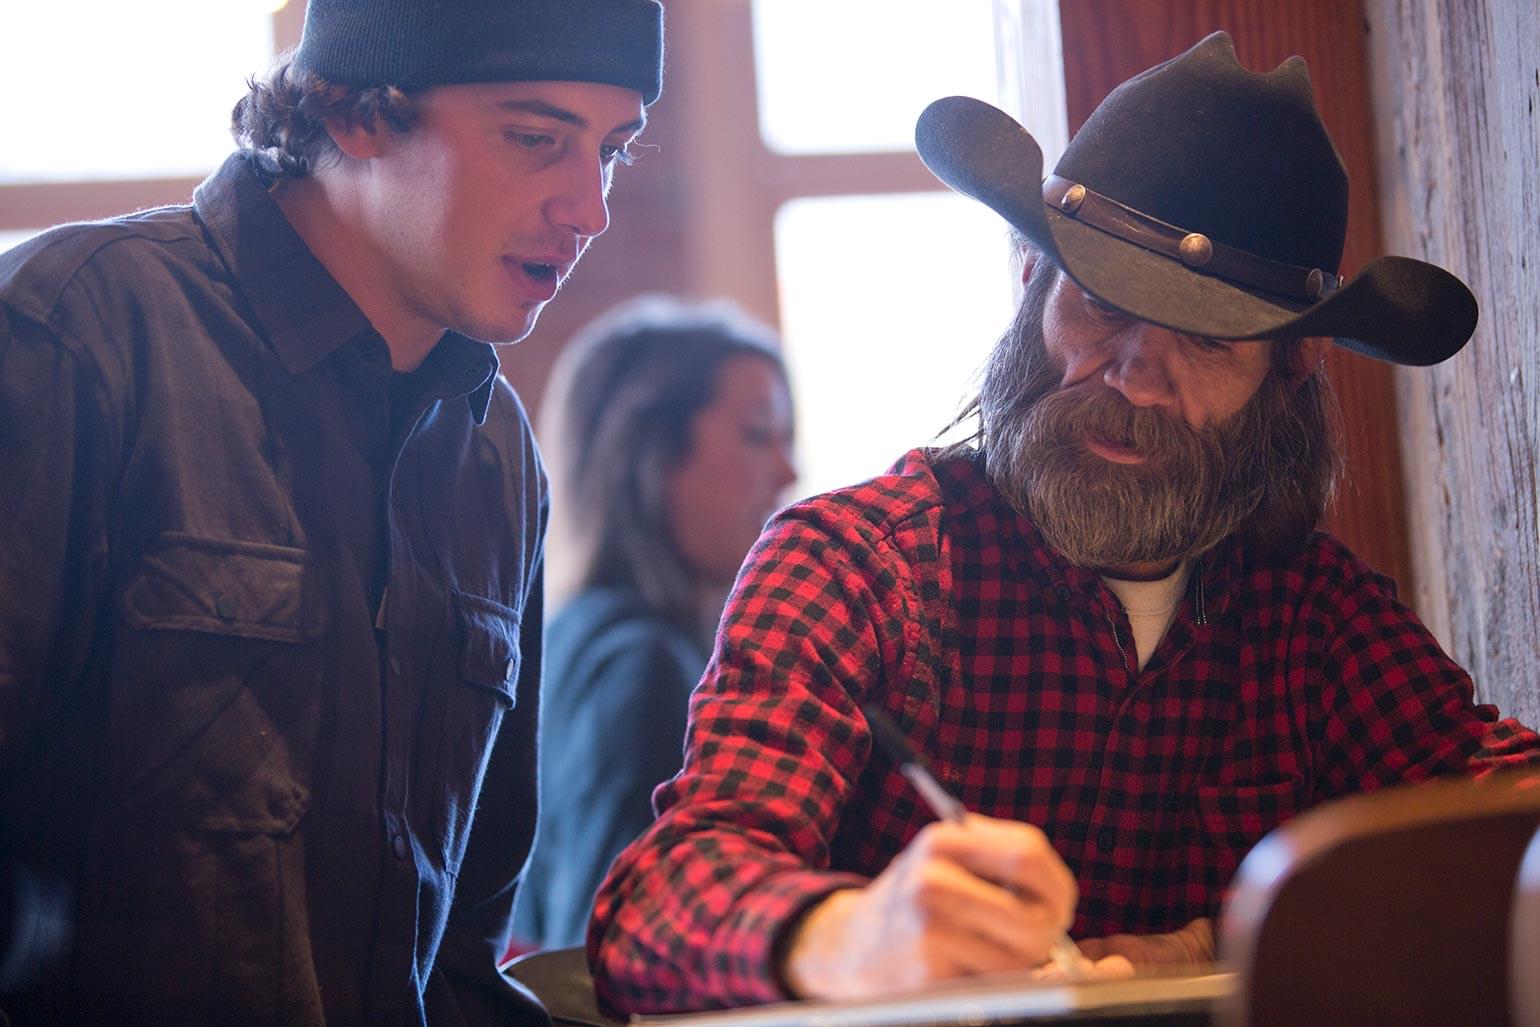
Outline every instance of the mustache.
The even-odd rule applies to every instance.
[[[1166,410],[1134,405],[1114,390],[1095,383],[1045,394],[1023,413],[1018,447],[1003,460],[995,483],[1032,517],[1048,542],[1073,563],[1084,567],[1117,566],[1200,555],[1216,544],[1254,511],[1262,496],[1237,446],[1245,441],[1240,417],[1195,429]],[[1088,436],[1135,450],[1141,460],[1134,464],[1111,463],[1087,449]]]
[[[1026,434],[1035,441],[1065,443],[1073,438],[1077,443],[1086,435],[1137,451],[1149,467],[1193,463],[1221,457],[1225,449],[1225,424],[1194,429],[1178,418],[1151,407],[1135,406],[1114,390],[1099,384],[1084,384],[1046,394],[1036,399],[1026,417]]]

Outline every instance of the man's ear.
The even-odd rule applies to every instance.
[[[1016,258],[1019,266],[1019,280],[1024,288],[1030,277],[1032,272],[1041,256],[1040,252],[1034,248],[1024,247],[1018,250]]]
[[[328,118],[324,123],[325,130],[345,156],[355,159],[362,160],[379,156],[383,151],[387,133],[378,131],[378,125],[367,125],[352,118]]]
[[[1290,377],[1295,383],[1303,381],[1322,367],[1332,344],[1332,339],[1328,337],[1307,337],[1300,340],[1292,356],[1290,371]]]

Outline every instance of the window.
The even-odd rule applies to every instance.
[[[928,444],[954,418],[977,369],[1012,316],[1014,302],[1007,235],[998,217],[982,205],[952,193],[931,192],[792,199],[779,210],[775,231],[785,353],[798,404],[800,492],[812,495],[878,474],[907,449]]]
[[[759,168],[736,179],[772,183],[772,226],[764,238],[775,254],[776,307],[798,407],[800,494],[816,493],[877,475],[907,448],[933,443],[971,391],[978,367],[1010,320],[1014,300],[1006,227],[989,209],[944,189],[913,156],[913,122],[927,103],[946,94],[966,94],[994,103],[1032,124],[1051,152],[1065,134],[1056,4],[1021,0],[751,0]],[[1023,54],[1029,23],[1034,51],[1047,55],[1041,63]],[[1028,66],[1040,70],[1041,81],[1026,76]]]
[[[133,3],[46,3],[25,0],[0,6],[0,136],[8,142],[0,153],[0,240],[9,245],[55,223],[110,215],[138,207],[188,201],[193,187],[230,153],[229,115],[249,76],[265,69],[277,47],[297,41],[304,4],[273,0],[143,0]]]
[[[761,133],[770,150],[784,154],[902,152],[911,149],[915,116],[932,99],[957,92],[997,102],[999,92],[994,57],[993,0],[808,0],[754,0],[753,19]]]

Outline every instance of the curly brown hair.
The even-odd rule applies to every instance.
[[[249,92],[237,102],[232,112],[231,131],[240,149],[250,153],[258,170],[268,178],[303,177],[325,162],[335,159],[341,154],[324,126],[331,119],[372,130],[380,122],[396,133],[408,132],[418,112],[416,94],[390,85],[363,87],[337,85],[293,65],[293,51],[281,55],[265,75],[248,80]]]

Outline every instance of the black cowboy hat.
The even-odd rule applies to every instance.
[[[1346,283],[1337,275],[1347,224],[1347,182],[1343,165],[1316,111],[1305,62],[1296,55],[1265,75],[1240,67],[1229,34],[1216,31],[1185,53],[1124,82],[1105,99],[1071,141],[1052,176],[1042,179],[1042,152],[1030,134],[1005,113],[979,100],[957,96],[937,100],[919,116],[915,141],[922,160],[945,184],[990,206],[1096,298],[1142,320],[1196,335],[1228,340],[1329,335],[1344,348],[1410,366],[1435,364],[1454,354],[1469,340],[1477,320],[1477,301],[1459,279],[1436,266],[1405,257],[1379,257]]]

